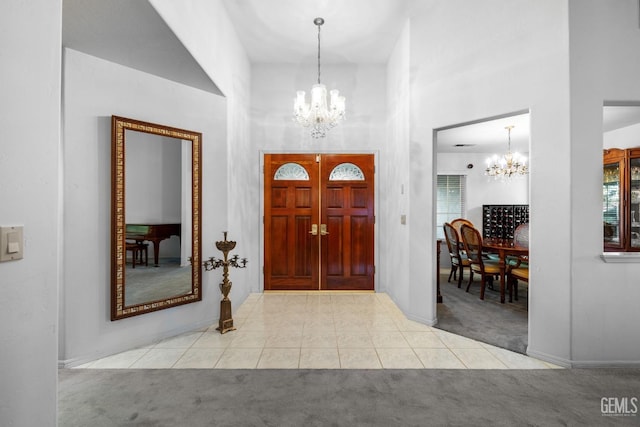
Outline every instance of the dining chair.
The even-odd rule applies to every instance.
[[[529,259],[528,254],[524,256],[520,256],[510,260],[507,267],[507,284],[509,292],[509,301],[512,302],[514,296],[516,301],[518,300],[518,280],[522,280],[528,283],[529,273]],[[524,223],[517,227],[514,232],[514,243],[521,246],[529,247],[529,223]]]
[[[451,225],[455,228],[459,236],[461,236],[461,228],[463,224],[469,225],[470,226],[475,227],[473,223],[470,220],[462,218],[458,218],[451,221]],[[486,259],[498,260],[498,256],[494,253],[483,251],[483,257]],[[464,255],[464,245],[460,241],[461,250]]]
[[[469,220],[464,218],[459,218],[452,220],[450,223],[454,228],[459,236],[461,235],[461,228],[463,224],[465,224],[474,227],[473,223]]]
[[[499,263],[497,261],[483,257],[482,248],[482,238],[480,232],[475,228],[464,223],[461,227],[462,240],[465,248],[466,254],[470,262],[470,279],[466,291],[468,293],[473,280],[473,274],[477,273],[481,275],[481,280],[480,299],[484,300],[485,291],[487,280],[492,283],[494,276],[500,273]]]
[[[458,233],[452,224],[448,223],[444,223],[443,225],[445,237],[451,261],[451,271],[448,278],[448,282],[450,282],[452,275],[455,281],[456,278],[456,273],[459,267],[460,271],[457,278],[458,284],[458,288],[460,288],[462,281],[465,267],[470,268],[470,262],[467,256],[460,249],[462,242],[460,241]]]
[[[458,236],[461,236],[461,226],[464,224],[474,227],[473,223],[469,220],[464,218],[457,218],[453,220],[450,223],[453,227],[457,233]],[[459,245],[461,254],[465,255],[465,251],[464,246],[461,240],[459,240]]]
[[[507,285],[509,293],[509,302],[512,302],[514,296],[517,302],[518,300],[518,280],[522,280],[528,283],[529,281],[529,260],[528,256],[520,256],[513,265],[507,265]]]

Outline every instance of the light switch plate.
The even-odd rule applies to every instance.
[[[0,227],[0,262],[7,261],[18,260],[23,258],[23,249],[24,245],[23,234],[23,226],[12,226],[8,227]]]

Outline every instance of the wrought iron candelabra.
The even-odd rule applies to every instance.
[[[219,326],[217,329],[222,334],[236,329],[233,325],[231,302],[228,296],[233,283],[229,279],[229,267],[240,268],[245,268],[248,261],[244,258],[240,259],[238,255],[228,258],[228,253],[236,247],[236,241],[227,241],[227,233],[225,230],[224,235],[224,241],[216,241],[216,248],[223,253],[223,259],[218,259],[211,257],[202,263],[206,271],[210,271],[222,267],[223,269],[223,281],[219,284],[223,297],[220,303],[220,313]]]

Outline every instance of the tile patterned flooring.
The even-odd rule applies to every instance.
[[[239,369],[485,369],[549,369],[558,367],[549,363],[453,334],[409,320],[403,314],[386,293],[279,293],[251,294],[233,314],[235,330],[221,335],[216,329],[217,325],[190,332],[149,345],[100,359],[77,367],[92,369],[164,368]]]

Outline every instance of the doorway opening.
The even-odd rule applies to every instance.
[[[480,299],[480,274],[474,274],[472,284],[466,292],[470,276],[468,267],[456,269],[457,276],[463,270],[463,279],[460,287],[451,273],[451,262],[443,230],[443,222],[451,222],[454,218],[446,215],[458,216],[470,221],[484,239],[491,235],[494,221],[505,221],[505,227],[516,222],[516,214],[526,208],[528,224],[529,200],[529,175],[501,181],[485,175],[488,157],[507,153],[508,145],[506,128],[511,126],[510,147],[512,151],[528,155],[530,151],[529,110],[523,110],[507,114],[445,127],[434,130],[435,149],[434,158],[439,182],[449,183],[447,188],[435,183],[437,213],[435,224],[437,237],[441,240],[440,273],[439,277],[442,302],[437,304],[437,328],[524,354],[528,345],[528,313],[529,301],[528,282],[518,280],[518,300],[501,302],[501,278],[495,277],[485,291],[484,300]],[[461,183],[457,188],[457,197],[449,197],[450,182]],[[452,201],[459,201],[458,211],[454,214],[455,206],[442,209],[440,205]],[[493,207],[500,207],[500,218],[492,218]],[[515,215],[509,218],[508,209],[503,211],[502,206],[511,207]]]
[[[374,261],[374,193],[374,154],[264,154],[264,290],[317,290],[374,291]]]

